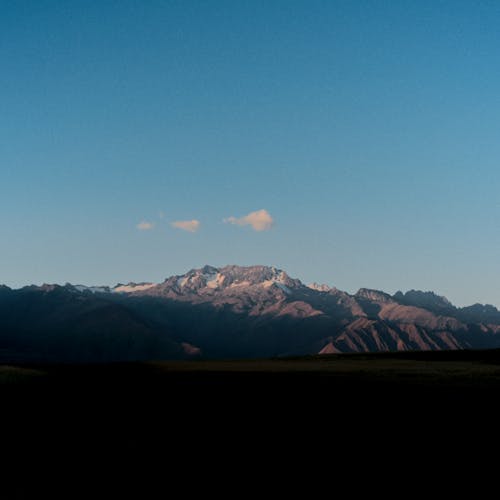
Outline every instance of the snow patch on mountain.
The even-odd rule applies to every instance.
[[[261,285],[265,288],[269,288],[273,286],[276,286],[282,290],[287,294],[291,294],[292,290],[287,285],[290,281],[290,279],[286,273],[277,269],[273,267],[271,269],[272,273],[270,278],[262,281]]]
[[[273,279],[269,279],[271,280],[266,280],[261,283],[261,285],[265,288],[269,288],[273,286],[276,286],[285,292],[285,293],[290,294],[292,293],[291,289],[284,284],[280,281]]]
[[[189,279],[186,275],[179,277],[177,280],[177,286],[180,288],[184,287],[186,283],[187,283]]]
[[[320,292],[328,292],[332,290],[332,288],[325,284],[319,284],[315,282],[314,282],[306,286],[309,288]]]
[[[76,285],[72,285],[73,288],[79,292],[101,293],[109,293],[111,289],[107,286],[94,286]]]
[[[218,272],[219,273],[208,275],[204,275],[204,277],[206,281],[206,285],[208,288],[215,289],[220,288],[223,284],[225,279],[224,275]]]
[[[228,288],[245,287],[247,287],[251,285],[252,284],[248,281],[236,281],[230,284]]]
[[[157,285],[153,283],[142,283],[138,284],[134,283],[130,283],[126,285],[119,284],[114,287],[113,290],[114,293],[132,293],[136,292],[145,291]]]

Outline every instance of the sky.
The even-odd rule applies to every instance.
[[[477,302],[500,305],[500,122],[500,3],[493,1],[319,1],[315,0],[97,1],[3,0],[0,4],[0,282],[13,287],[36,283],[111,284],[133,281],[157,281],[205,264],[275,265],[303,281],[327,283],[352,293],[362,286],[393,292],[411,289],[433,290],[460,306]]]

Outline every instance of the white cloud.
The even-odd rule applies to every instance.
[[[195,232],[199,229],[200,225],[200,221],[192,219],[194,220],[180,221],[175,221],[170,224],[175,228],[181,229],[185,231],[191,232]]]
[[[139,230],[144,231],[153,229],[155,224],[151,222],[146,221],[142,221],[135,227]]]
[[[232,216],[224,219],[224,223],[228,223],[241,226],[249,225],[256,231],[266,231],[271,229],[274,223],[274,221],[272,217],[267,210],[261,209],[250,213],[244,216],[237,218]]]

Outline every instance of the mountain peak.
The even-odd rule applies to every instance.
[[[300,280],[290,278],[287,273],[273,266],[265,266],[261,265],[247,266],[228,265],[220,268],[208,265],[206,265],[198,269],[193,269],[182,275],[175,276],[167,279],[162,285],[162,289],[174,289],[181,293],[197,293],[202,291],[207,293],[236,288],[241,290],[245,287],[251,287],[260,286],[264,288],[269,288],[275,286],[289,294],[292,289],[303,286]]]
[[[209,265],[205,265],[200,269],[201,273],[206,274],[213,274],[218,272],[219,270],[219,269],[213,266]]]
[[[220,269],[220,273],[224,276],[226,285],[233,286],[254,286],[259,285],[268,288],[275,286],[288,293],[293,289],[303,286],[300,280],[290,278],[286,272],[273,266],[266,266],[258,265],[245,267],[232,265]]]
[[[393,302],[393,298],[388,294],[383,291],[365,288],[361,288],[355,295],[356,298],[360,298],[369,300],[375,302],[387,303],[388,302]]]
[[[446,297],[438,295],[431,291],[427,291],[413,290],[413,289],[403,294],[401,291],[396,292],[393,297],[398,302],[406,305],[410,305],[418,307],[421,307],[433,310],[446,310],[454,307],[450,301]]]
[[[190,277],[194,276],[211,275],[215,274],[219,272],[219,269],[213,266],[209,265],[204,265],[203,267],[199,268],[193,268],[191,269],[181,276],[190,276]]]

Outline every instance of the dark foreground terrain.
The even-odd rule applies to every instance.
[[[3,475],[3,498],[53,496],[99,498],[120,498],[125,491],[139,498],[153,498],[174,485],[188,491],[232,488],[235,481],[249,490],[267,479],[289,487],[303,482],[319,485],[325,480],[336,482],[382,475],[390,476],[424,456],[426,473],[450,464],[474,466],[480,447],[494,448],[500,422],[500,351],[458,351],[448,352],[359,355],[338,355],[306,358],[244,361],[149,362],[139,364],[0,366],[0,374]]]

